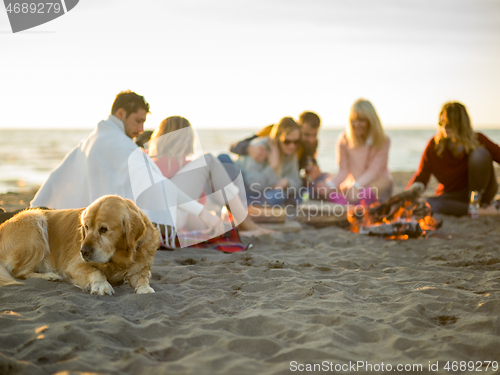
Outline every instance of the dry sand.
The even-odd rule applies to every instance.
[[[402,373],[429,373],[429,362],[440,369],[432,373],[451,374],[443,367],[450,361],[474,361],[474,367],[482,373],[492,373],[492,366],[486,371],[486,361],[500,361],[500,218],[488,217],[473,220],[443,216],[444,224],[435,238],[403,241],[391,241],[354,234],[341,228],[305,229],[299,233],[275,234],[251,240],[254,246],[250,251],[230,255],[211,250],[189,249],[157,252],[151,285],[157,292],[149,295],[134,295],[132,289],[125,285],[117,287],[115,296],[95,296],[87,294],[69,284],[32,279],[19,286],[0,287],[0,374],[185,374],[275,374],[310,373],[293,366],[326,362],[339,365],[362,361],[375,366],[371,372],[360,367],[358,373],[382,373],[376,366],[421,364],[423,371],[402,371]],[[31,198],[27,195],[0,195],[4,207],[15,208]],[[401,190],[411,174],[395,174],[397,192]]]

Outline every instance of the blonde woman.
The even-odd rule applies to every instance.
[[[227,200],[228,206],[235,221],[245,235],[259,235],[273,232],[264,229],[254,223],[247,213],[243,184],[241,179],[231,180],[223,165],[212,154],[206,154],[194,160],[188,160],[188,157],[194,154],[195,144],[194,132],[188,120],[179,116],[171,116],[162,121],[149,142],[148,154],[157,165],[165,177],[169,178],[176,186],[190,197],[204,204],[206,200],[204,189],[206,185],[213,186],[214,191],[213,195],[220,205],[225,205]],[[189,230],[203,229],[204,225],[198,218],[193,215],[185,214],[182,210],[177,210],[177,226]],[[240,192],[243,196],[244,201],[239,197]],[[221,190],[226,194],[225,200]]]
[[[336,153],[339,166],[339,173],[326,183],[331,190],[330,199],[335,202],[344,204],[348,202],[357,203],[363,199],[368,203],[377,199],[384,200],[391,196],[393,184],[392,178],[388,170],[388,158],[390,143],[389,137],[385,134],[375,108],[368,100],[358,99],[352,106],[350,111],[349,124],[346,130],[339,135],[336,146]],[[340,191],[345,192],[340,195]]]
[[[272,126],[269,136],[257,138],[251,141],[251,145],[262,145],[267,149],[265,161],[259,162],[247,155],[241,156],[235,162],[241,169],[246,186],[249,201],[253,203],[268,203],[272,205],[277,205],[284,204],[287,198],[298,198],[302,181],[300,177],[298,165],[297,151],[301,141],[300,126],[290,117],[285,117],[278,123]]]
[[[500,162],[500,147],[482,134],[473,131],[468,113],[464,105],[455,101],[444,104],[439,116],[439,123],[436,134],[429,142],[422,156],[419,168],[409,183],[408,187],[419,185],[425,188],[432,174],[439,182],[435,197],[427,198],[433,211],[445,214],[460,216],[467,214],[470,191],[478,191],[481,195],[481,204],[486,205],[490,203],[497,192],[498,187],[492,161]],[[484,209],[480,209],[480,214],[485,213]]]

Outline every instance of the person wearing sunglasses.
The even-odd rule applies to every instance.
[[[321,119],[315,112],[305,111],[300,114],[297,122],[300,127],[301,133],[301,141],[298,146],[297,153],[299,166],[299,170],[307,170],[307,173],[303,180],[303,185],[308,188],[310,197],[320,198],[324,198],[326,186],[324,181],[332,176],[328,173],[322,172],[317,162],[318,134],[321,123]],[[248,155],[258,162],[264,161],[267,157],[266,147],[257,145],[251,143],[255,138],[268,136],[273,128],[274,123],[265,127],[255,134],[250,137],[232,144],[230,147],[231,152],[238,155]],[[229,156],[223,155],[220,159],[226,163],[230,162]]]
[[[266,148],[266,157],[261,161],[257,161],[249,155],[240,155],[235,163],[241,170],[247,189],[249,204],[260,204],[267,203],[271,205],[282,205],[290,198],[298,197],[302,183],[299,173],[297,151],[301,143],[300,126],[290,117],[285,117],[272,127],[269,136],[256,138],[251,141],[251,145],[262,146]]]
[[[448,102],[443,106],[439,116],[439,122],[436,134],[428,143],[421,159],[419,168],[408,184],[406,188],[418,188],[423,192],[429,181],[431,175],[435,176],[439,183],[436,192],[436,196],[427,198],[433,212],[458,216],[467,215],[471,191],[477,191],[480,195],[480,202],[483,207],[479,209],[479,214],[491,214],[497,210],[494,206],[484,207],[490,204],[498,189],[497,181],[493,167],[493,160],[500,164],[500,147],[481,133],[474,132],[465,106],[457,102]]]
[[[364,99],[358,99],[352,106],[350,111],[349,124],[344,132],[339,135],[336,146],[336,152],[339,168],[338,174],[325,182],[330,189],[329,196],[331,202],[342,204],[357,203],[363,200],[368,204],[378,199],[382,201],[390,197],[392,192],[393,182],[387,166],[390,143],[389,137],[385,134],[380,120],[372,103]]]

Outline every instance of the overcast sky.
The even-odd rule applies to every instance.
[[[466,105],[476,127],[500,125],[500,1],[494,0],[244,0],[160,0],[82,0],[74,9],[56,20],[21,33],[12,34],[6,12],[0,7],[1,127],[14,128],[29,127],[92,127],[108,115],[115,95],[121,90],[130,89],[146,97],[152,112],[146,123],[146,128],[155,128],[163,118],[173,115],[185,116],[195,127],[260,127],[286,116],[296,117],[304,110],[317,111],[326,126],[342,126],[346,124],[350,106],[359,97],[370,99],[377,109],[383,124],[388,127],[435,126],[441,106],[447,101],[458,100]]]

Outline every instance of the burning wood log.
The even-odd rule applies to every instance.
[[[407,190],[403,192],[392,197],[385,202],[374,207],[369,207],[369,214],[378,220],[382,220],[383,218],[387,218],[387,219],[400,209],[408,201],[412,202],[418,199],[421,193],[417,190]]]
[[[376,235],[392,239],[400,239],[415,238],[423,236],[427,236],[440,227],[442,223],[435,220],[432,216],[430,206],[423,200],[419,200],[422,190],[421,184],[394,196],[383,203],[372,205],[366,209],[360,206],[352,211],[348,217],[352,231],[362,234],[371,235]]]
[[[402,236],[406,235],[410,238],[417,238],[421,236],[423,231],[418,222],[403,222],[399,221],[392,223],[375,225],[371,226],[363,226],[359,228],[359,234],[372,235],[388,237],[389,236]]]

